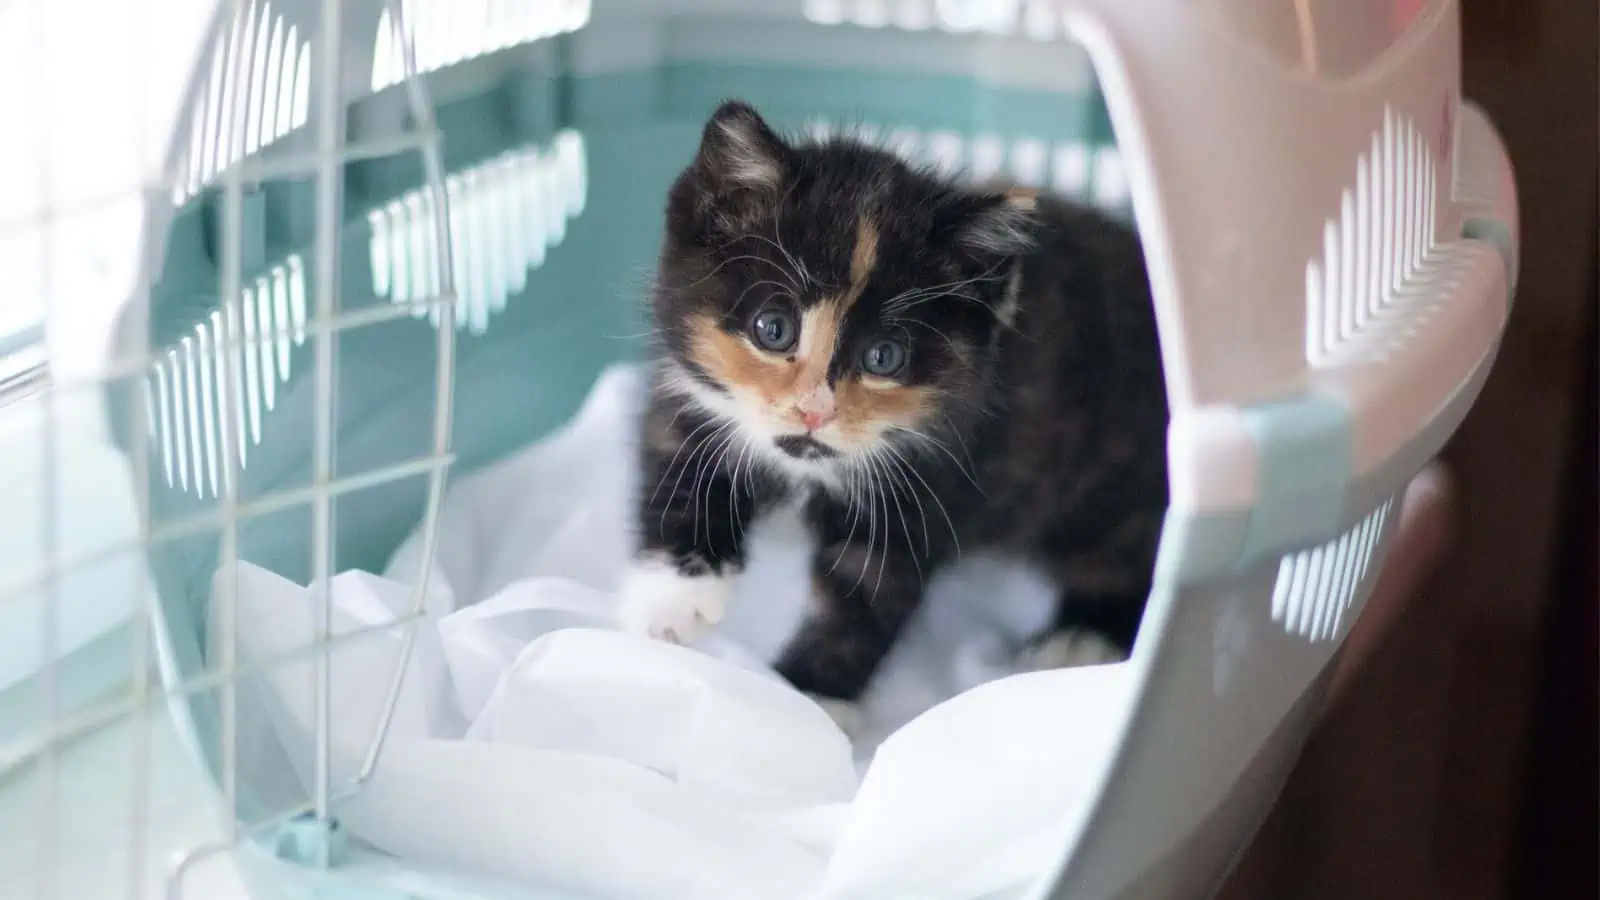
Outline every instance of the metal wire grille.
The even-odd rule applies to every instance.
[[[333,505],[335,498],[333,388],[337,372],[334,330],[322,329],[311,337],[314,353],[313,473],[310,487],[312,588],[323,599],[313,647],[306,648],[315,666],[316,753],[311,797],[305,805],[258,819],[211,846],[194,848],[175,865],[169,884],[172,896],[178,896],[186,869],[265,827],[309,813],[331,829],[337,792],[355,788],[334,784],[330,747],[332,610],[327,588],[333,572]],[[352,23],[340,3],[323,3],[314,29],[315,56],[324,67],[313,75],[315,94],[315,239],[310,268],[311,322],[331,323],[337,316],[345,140],[345,29]],[[438,293],[431,297],[441,320],[438,336],[434,439],[428,467],[429,486],[424,528],[425,544],[434,541],[449,436],[454,326],[453,277],[443,168],[435,138],[422,144],[423,165],[433,198]],[[220,645],[211,647],[214,673],[221,678],[220,778],[229,809],[238,808],[237,618],[238,500],[230,479],[224,478],[221,571],[214,600]],[[237,176],[229,179],[224,194],[221,297],[240,298],[240,188]],[[414,47],[400,5],[391,2],[386,10],[402,48],[404,86],[412,115],[423,133],[435,133],[430,105],[415,77]],[[426,590],[425,575],[411,598],[413,614],[398,624],[406,632],[380,725],[355,783],[368,777],[375,766],[415,634],[409,626],[420,613]],[[244,410],[223,403],[233,420],[222,425],[223,459],[233,460],[226,441],[241,433]],[[327,866],[332,845],[325,840],[311,846],[312,862]],[[228,378],[238,384],[238,362],[230,360]]]
[[[431,105],[418,79],[412,35],[400,1],[228,0],[215,10],[177,134],[164,164],[143,185],[146,237],[159,250],[173,221],[194,207],[209,206],[215,227],[213,296],[184,335],[171,341],[152,334],[154,284],[163,276],[163,255],[149,252],[121,321],[114,356],[93,378],[67,378],[39,395],[38,451],[45,467],[36,519],[40,537],[37,566],[0,575],[0,604],[33,604],[41,666],[32,680],[35,697],[24,732],[0,740],[0,787],[10,796],[32,795],[30,871],[11,874],[27,897],[52,898],[65,895],[63,793],[77,788],[63,755],[85,738],[116,729],[129,758],[131,786],[121,880],[136,897],[153,881],[167,897],[198,896],[189,889],[196,866],[277,824],[304,816],[331,829],[337,801],[372,773],[384,736],[380,726],[353,783],[337,782],[329,764],[330,653],[362,634],[332,634],[326,601],[315,642],[291,654],[315,666],[318,726],[316,776],[305,804],[263,813],[242,810],[237,757],[238,684],[252,673],[239,661],[236,610],[240,530],[250,519],[290,509],[309,511],[313,590],[325,598],[332,569],[334,505],[340,497],[381,484],[417,477],[427,480],[424,537],[431,544],[449,456],[455,306],[448,195]],[[70,698],[61,665],[61,581],[75,571],[182,539],[215,540],[219,576],[209,601],[215,631],[198,666],[173,661],[171,622],[147,588],[139,588],[126,638],[131,677],[124,690],[80,703]],[[340,336],[411,314],[416,309],[437,320],[432,438],[425,454],[366,471],[336,472],[334,402]],[[399,304],[344,309],[339,300],[345,171],[353,159],[412,153],[422,175],[434,276],[429,289]],[[126,537],[69,551],[62,547],[61,473],[62,411],[103,394],[114,411],[122,396],[143,396],[127,407],[140,423],[126,431],[138,527]],[[153,871],[144,829],[153,803],[151,718],[170,705],[187,720],[197,703],[215,714],[217,734],[192,737],[213,764],[225,807],[220,839],[189,847],[163,871]],[[243,495],[240,474],[291,368],[307,367],[303,380],[314,394],[312,476],[302,488],[259,496]],[[247,206],[269,179],[310,182],[315,201],[310,244],[262,269],[252,257]],[[350,83],[367,85],[373,60],[358,50],[371,46],[381,16],[391,39],[392,84],[407,111],[409,128],[365,143],[347,133]],[[164,514],[154,500],[152,475],[207,501],[177,515]],[[45,195],[36,227],[43,238],[41,294],[52,297],[49,243],[61,206]],[[382,720],[390,718],[411,643],[412,615],[386,627],[405,635]],[[327,862],[328,843],[311,844],[312,862]],[[411,605],[419,614],[426,583],[418,584]],[[33,134],[48,135],[52,122],[34,122]],[[256,669],[288,664],[289,658],[261,661]],[[45,30],[35,3],[32,27]],[[69,327],[57,316],[47,330]]]

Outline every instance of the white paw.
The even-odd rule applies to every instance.
[[[1037,671],[1120,662],[1126,659],[1125,653],[1096,632],[1084,630],[1065,630],[1052,635],[1044,641],[1022,653],[1018,660],[1018,667],[1026,671]]]
[[[685,645],[689,644],[723,618],[732,589],[732,578],[713,574],[686,577],[669,564],[653,560],[635,561],[622,581],[619,615],[622,628],[625,632]]]

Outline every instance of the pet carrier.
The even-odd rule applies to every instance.
[[[848,127],[935,164],[1057,189],[1132,215],[1144,239],[1169,385],[1171,498],[1151,598],[1133,655],[1094,683],[1127,698],[1078,757],[1081,785],[1034,838],[1042,865],[1026,883],[970,887],[934,864],[949,838],[890,808],[877,809],[878,847],[937,874],[818,883],[823,897],[1191,898],[1214,891],[1271,803],[1315,716],[1325,679],[1380,570],[1406,485],[1463,419],[1491,365],[1515,290],[1518,210],[1507,156],[1488,120],[1461,96],[1456,0],[1144,0],[239,0],[185,4],[106,4],[130,43],[138,96],[165,97],[157,71],[182,70],[181,87],[143,111],[164,151],[136,177],[142,220],[86,237],[127,271],[111,333],[72,321],[89,290],[61,272],[105,261],[58,252],[74,219],[40,143],[34,245],[49,361],[44,389],[0,410],[29,473],[12,528],[31,532],[0,600],[0,895],[20,897],[558,897],[571,886],[508,878],[526,856],[582,864],[582,841],[545,850],[499,818],[468,848],[387,852],[350,819],[413,795],[390,765],[403,676],[428,649],[419,626],[435,599],[425,564],[387,622],[337,629],[328,595],[336,572],[380,569],[405,536],[425,563],[438,545],[447,474],[480,471],[567,423],[606,368],[638,353],[638,300],[657,237],[659,203],[716,100],[738,94],[790,127]],[[1,19],[45,86],[14,80],[42,132],[60,129],[62,54],[99,13],[33,0],[33,18]],[[241,618],[246,563],[313,589],[305,644],[246,659],[239,647],[272,620]],[[306,753],[281,748],[283,781],[258,779],[259,720],[243,709],[289,669],[308,709]],[[351,710],[332,657],[363,641],[380,646],[382,701],[361,713],[361,752],[340,764],[332,730]],[[83,165],[142,148],[104,141]],[[568,802],[554,783],[527,807]],[[417,820],[466,821],[439,804]],[[1081,714],[1071,706],[1036,710],[1041,721]]]

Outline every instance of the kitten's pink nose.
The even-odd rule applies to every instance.
[[[836,411],[833,393],[827,386],[822,385],[804,395],[796,406],[805,428],[809,431],[816,431],[835,419]]]
[[[802,421],[805,428],[809,431],[815,431],[825,426],[834,419],[834,413],[830,410],[826,412],[818,412],[802,411]]]

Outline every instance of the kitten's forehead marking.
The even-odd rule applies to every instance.
[[[850,261],[848,286],[844,292],[834,299],[841,317],[862,295],[876,265],[879,245],[879,233],[875,223],[869,216],[863,215],[857,218],[855,240]]]
[[[796,365],[795,376],[787,388],[798,396],[807,394],[826,383],[828,371],[843,332],[845,316],[864,291],[877,261],[879,233],[871,218],[863,215],[857,219],[854,243],[850,261],[848,284],[843,292],[826,298],[802,313],[800,344],[792,360]]]
[[[806,310],[802,315],[800,341],[794,361],[796,365],[796,377],[792,387],[802,393],[808,392],[826,381],[828,368],[838,342],[840,330],[840,317],[831,303]]]

